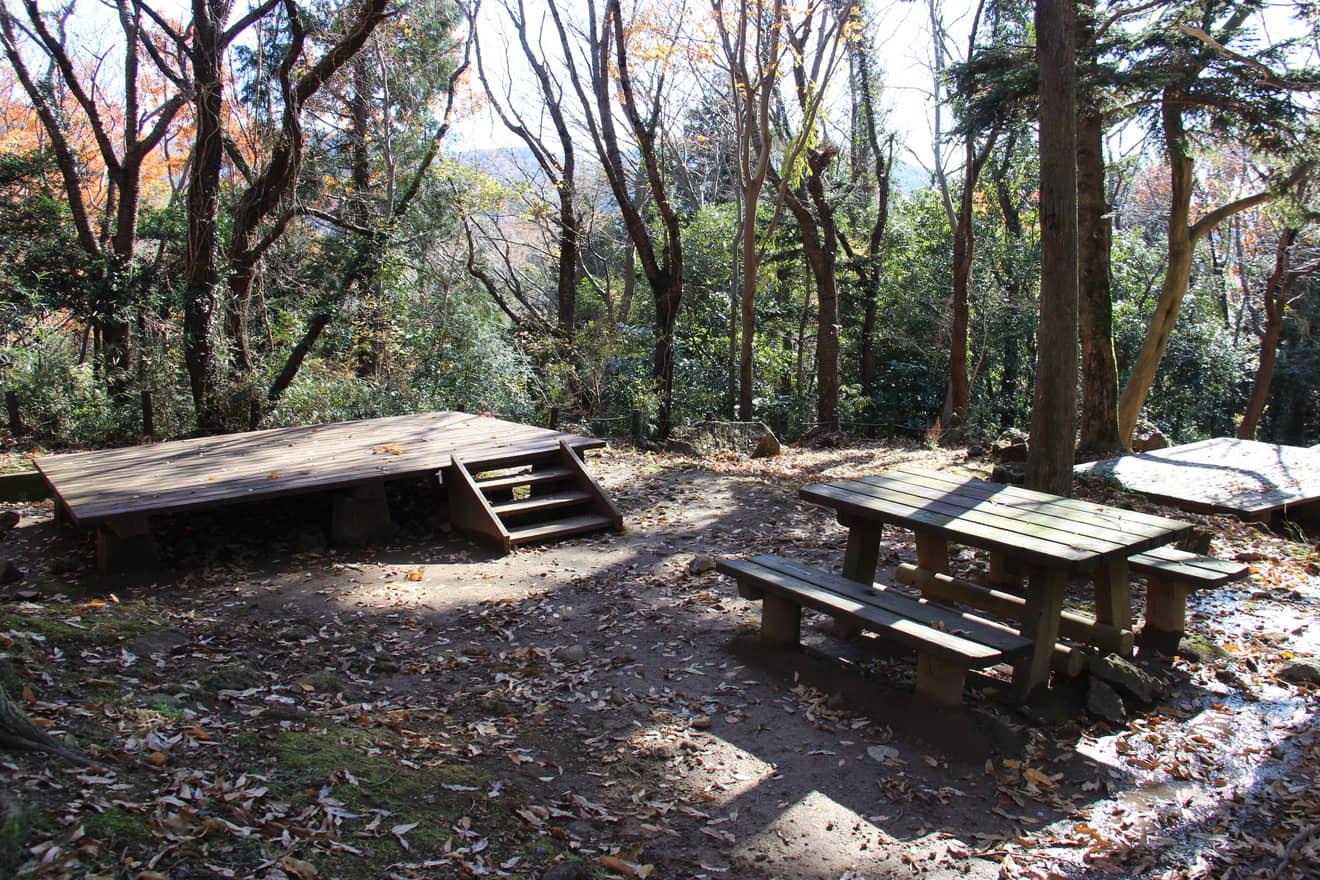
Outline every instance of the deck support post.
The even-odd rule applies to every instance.
[[[959,706],[962,702],[965,680],[965,670],[963,666],[952,661],[919,652],[917,656],[917,674],[915,690],[917,696],[933,704],[943,706]]]
[[[124,516],[105,521],[97,527],[96,536],[97,567],[102,574],[110,574],[151,569],[159,564],[158,549],[146,516]]]
[[[392,524],[383,481],[377,480],[354,486],[335,496],[332,517],[332,539],[337,542],[356,542],[382,538],[392,534]]]

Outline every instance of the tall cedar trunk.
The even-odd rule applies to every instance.
[[[1289,269],[1291,249],[1300,231],[1295,228],[1287,228],[1281,234],[1276,250],[1276,264],[1262,292],[1263,326],[1259,328],[1261,341],[1259,358],[1248,403],[1236,435],[1239,439],[1253,439],[1268,400],[1275,370],[1287,304],[1295,281],[1302,274],[1314,270],[1315,266],[1294,272]]]
[[[1035,11],[1040,88],[1039,116],[1041,263],[1041,282],[1037,344],[1037,366],[1026,477],[1028,487],[1061,495],[1071,494],[1076,408],[1078,302],[1076,124],[1076,84],[1074,50],[1073,6],[1071,0],[1038,0]]]
[[[1105,170],[1103,150],[1103,122],[1099,112],[1081,114],[1078,124],[1077,174],[1078,178],[1079,300],[1079,322],[1082,374],[1079,448],[1102,452],[1116,451],[1122,447],[1117,418],[1118,376],[1114,346],[1111,292],[1111,264],[1112,232],[1109,209],[1105,195]]]
[[[219,372],[215,342],[217,299],[220,283],[218,260],[217,218],[223,155],[223,62],[224,42],[221,33],[231,7],[229,0],[193,0],[193,64],[195,141],[188,182],[183,341],[184,354],[198,429],[208,434],[223,429],[223,418],[217,399]]]
[[[351,89],[347,103],[349,122],[349,167],[352,198],[346,210],[347,218],[360,227],[369,228],[372,224],[370,204],[372,199],[372,182],[368,144],[373,97],[368,67],[363,54],[357,54],[351,64]],[[373,272],[361,279],[358,289],[360,315],[354,354],[354,373],[360,379],[377,379],[381,374],[386,343],[384,338],[386,322],[381,299],[381,288]],[[355,247],[373,249],[376,243],[373,235],[360,236]]]

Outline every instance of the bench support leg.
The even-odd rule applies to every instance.
[[[391,534],[392,526],[383,482],[378,481],[359,485],[335,496],[332,517],[332,539],[337,542],[355,542],[383,538]]]
[[[801,627],[801,609],[798,604],[778,596],[767,594],[763,598],[761,638],[763,644],[770,647],[795,648],[800,645]]]
[[[1152,575],[1147,578],[1146,620],[1141,633],[1140,642],[1142,648],[1168,656],[1175,655],[1185,629],[1186,603],[1190,588],[1184,583]]]
[[[1125,558],[1108,564],[1097,569],[1094,574],[1094,585],[1097,623],[1107,624],[1119,633],[1130,632],[1132,628],[1131,593],[1128,562]],[[1119,638],[1110,637],[1107,632],[1104,637],[1098,638],[1095,645],[1108,652],[1123,655],[1131,655],[1131,644]]]
[[[1047,684],[1051,668],[1051,661],[1058,635],[1060,618],[1068,578],[1065,571],[1044,569],[1033,571],[1029,580],[1027,597],[1023,612],[1021,634],[1033,641],[1032,653],[1015,666],[1013,681],[1013,698],[1025,701],[1036,687]]]
[[[965,669],[959,664],[919,652],[917,659],[916,693],[919,697],[936,705],[949,706],[956,706],[962,703],[965,676]]]
[[[113,519],[99,525],[96,534],[97,567],[102,574],[109,574],[153,569],[159,564],[158,550],[146,516],[134,516]]]

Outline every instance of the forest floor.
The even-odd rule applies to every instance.
[[[841,563],[844,532],[828,511],[798,501],[798,487],[914,461],[984,474],[987,465],[950,451],[863,445],[753,460],[602,451],[588,462],[624,512],[628,529],[496,556],[461,537],[435,531],[425,512],[401,497],[398,538],[385,545],[344,550],[324,543],[324,503],[315,497],[167,519],[158,526],[165,568],[151,577],[97,576],[89,535],[53,525],[49,502],[7,506],[23,515],[0,548],[26,575],[0,590],[0,681],[39,724],[85,751],[89,767],[30,752],[0,752],[0,877],[67,878],[692,878],[1300,878],[1320,875],[1320,749],[1316,684],[1283,681],[1279,669],[1320,654],[1320,564],[1313,538],[1167,510],[1087,488],[1089,496],[1193,520],[1214,531],[1213,554],[1250,563],[1251,578],[1193,601],[1191,629],[1206,642],[1196,659],[1163,662],[1164,695],[1115,724],[1085,714],[1083,684],[1059,686],[1048,706],[1011,707],[977,689],[963,709],[927,710],[909,698],[914,663],[865,638],[839,642],[819,617],[804,626],[808,648],[796,657],[768,657],[756,647],[757,606],[709,567],[711,557],[777,552],[827,566]],[[886,533],[885,566],[911,557],[910,535]],[[985,562],[965,553],[954,564],[969,570]]]

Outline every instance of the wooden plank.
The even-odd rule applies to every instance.
[[[510,527],[508,531],[512,543],[517,544],[554,539],[571,535],[615,527],[613,521],[607,516],[595,512],[566,518],[519,527]]]
[[[509,501],[493,502],[491,506],[495,513],[502,518],[580,504],[590,500],[591,496],[586,492],[574,489]]]
[[[989,626],[980,618],[897,592],[879,584],[864,586],[853,580],[834,575],[795,561],[773,555],[760,555],[748,561],[802,580],[816,583],[840,594],[914,619],[957,635],[961,635],[1009,654],[1025,651],[1031,645],[1027,639]]]
[[[909,564],[897,566],[895,576],[898,581],[921,590],[925,594],[942,601],[961,603],[1015,621],[1022,621],[1026,602],[1026,598]],[[1114,645],[1116,652],[1130,655],[1133,643],[1133,631],[1097,622],[1095,618],[1066,608],[1060,615],[1059,632],[1064,638],[1095,645]]]
[[[1098,564],[1095,553],[1066,543],[1041,539],[961,518],[962,511],[945,512],[862,494],[828,484],[802,488],[798,493],[806,500],[836,508],[840,513],[860,518],[869,518],[906,528],[941,531],[952,540],[976,545],[1039,565],[1060,566],[1076,572],[1086,571]]]
[[[481,490],[461,456],[456,454],[451,456],[452,465],[445,472],[449,495],[450,517],[454,526],[463,532],[483,538],[492,543],[506,555],[511,547],[511,538],[508,530],[492,508],[489,500]]]
[[[548,468],[543,470],[524,472],[508,476],[478,480],[477,484],[485,493],[493,490],[533,485],[541,483],[562,481],[572,476],[573,472],[566,468]]]
[[[594,512],[609,519],[614,530],[623,530],[623,515],[608,495],[586,468],[580,456],[580,452],[561,439],[560,443],[559,462],[561,466],[575,473],[575,487],[589,494],[592,498],[592,507]]]
[[[1180,520],[1101,504],[1080,499],[1054,495],[1011,485],[938,471],[910,468],[886,473],[919,477],[933,484],[954,487],[966,494],[989,498],[1005,499],[1005,503],[1019,502],[1044,506],[1049,512],[1070,511],[1085,515],[1092,520],[1106,522],[1114,529],[1125,533],[1140,529],[1144,525],[1156,529],[1182,525]]]
[[[1189,552],[1170,547],[1160,547],[1130,558],[1129,563],[1133,570],[1146,574],[1155,574],[1188,581],[1198,586],[1218,586],[1245,576],[1248,570],[1245,565]]]
[[[1192,526],[1175,520],[1079,502],[982,481],[947,476],[932,472],[909,470],[802,488],[799,493],[804,499],[832,506],[856,519],[869,517],[920,531],[926,531],[1042,565],[1063,566],[1077,572],[1088,571],[1109,560],[1171,541]]]
[[[755,560],[722,560],[716,564],[719,570],[737,579],[752,578],[760,590],[781,595],[826,614],[854,619],[862,625],[919,651],[927,652],[971,666],[991,665],[1004,659],[1006,652],[959,634],[942,630],[923,620],[924,615],[908,615],[875,603],[900,598],[897,594],[878,599],[867,600],[835,591],[835,585],[854,590],[860,589],[855,582],[840,578],[842,585],[831,580],[834,576],[809,568],[813,580],[806,580],[779,568],[766,567]],[[929,608],[916,600],[908,600],[921,608]],[[787,561],[772,557],[779,567]],[[830,586],[822,586],[815,582],[821,580]],[[958,624],[967,629],[966,620]]]
[[[904,471],[858,478],[857,483],[928,500],[934,500],[965,507],[970,513],[1009,518],[1010,522],[1040,527],[1039,536],[1047,536],[1055,529],[1069,536],[1092,538],[1099,546],[1126,545],[1133,536],[1164,536],[1171,529],[1187,529],[1189,525],[1179,521],[1041,493],[972,478],[961,478],[936,472]],[[1086,536],[1075,535],[1079,528],[1086,529]]]

